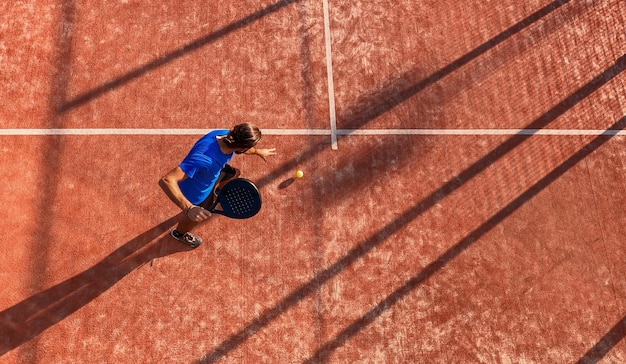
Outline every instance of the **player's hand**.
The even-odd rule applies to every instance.
[[[267,156],[274,155],[276,154],[276,149],[274,148],[255,148],[256,154],[258,155],[265,160]]]
[[[194,205],[186,211],[187,217],[193,221],[198,222],[204,221],[204,220],[208,219],[211,215],[211,213],[207,210],[199,206]]]

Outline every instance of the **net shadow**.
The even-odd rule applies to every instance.
[[[376,118],[384,114],[440,81],[462,67],[477,59],[520,32],[539,21],[571,1],[572,0],[557,0],[543,7],[452,62],[421,80],[407,86],[406,81],[409,75],[402,75],[392,80],[384,87],[369,95],[364,95],[350,107],[339,111],[338,118],[346,125],[353,129],[360,129]],[[328,148],[329,144],[311,144],[308,149],[282,164],[256,182],[259,187],[263,187],[269,184],[286,171],[294,169],[300,164],[312,159],[322,151]]]
[[[343,120],[346,127],[352,129],[358,129],[362,125],[403,103],[410,98],[426,89],[500,45],[512,37],[571,1],[572,0],[557,0],[547,5],[493,37],[434,73],[416,83],[393,92],[384,93],[387,97],[377,97],[377,104],[373,107],[368,106],[369,97],[357,104],[361,105],[338,115],[338,120]],[[522,49],[515,49],[504,56],[511,59],[515,53],[521,53]],[[456,83],[452,88],[457,92],[461,89]],[[503,58],[499,57],[497,62],[504,62]],[[390,90],[395,89],[394,85],[389,85]],[[559,23],[554,26],[563,26]]]

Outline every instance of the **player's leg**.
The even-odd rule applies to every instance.
[[[185,214],[180,220],[176,228],[177,231],[183,234],[189,232],[198,225],[198,222],[189,219]]]
[[[191,230],[196,227],[199,223],[190,219],[184,213],[176,228],[172,230],[171,235],[178,240],[194,248],[202,244],[202,239],[197,235],[191,233]],[[207,199],[199,205],[208,210],[211,208],[215,200],[217,193],[220,188],[231,180],[237,178],[240,174],[239,170],[227,164],[220,173],[214,189]]]
[[[176,228],[171,231],[171,236],[180,241],[194,248],[195,248],[202,244],[202,238],[190,232],[198,223],[198,222],[192,220],[187,217],[186,214],[183,214]]]

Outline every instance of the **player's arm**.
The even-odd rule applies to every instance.
[[[257,155],[264,159],[265,161],[267,156],[274,155],[276,154],[275,149],[276,148],[257,148],[253,147],[249,149],[243,154],[253,155]]]
[[[195,205],[186,198],[180,189],[179,184],[182,181],[188,178],[185,172],[178,165],[159,180],[159,185],[172,202],[173,202],[186,213],[191,220],[198,221],[204,220],[210,216],[210,213],[203,208]]]

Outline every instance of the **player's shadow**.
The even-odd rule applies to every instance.
[[[22,345],[75,312],[105,292],[131,272],[156,258],[162,257],[179,252],[187,251],[191,249],[183,244],[176,242],[167,235],[157,238],[174,225],[177,217],[172,217],[153,228],[132,239],[117,249],[97,264],[85,271],[56,285],[34,295],[0,312],[0,356]]]

